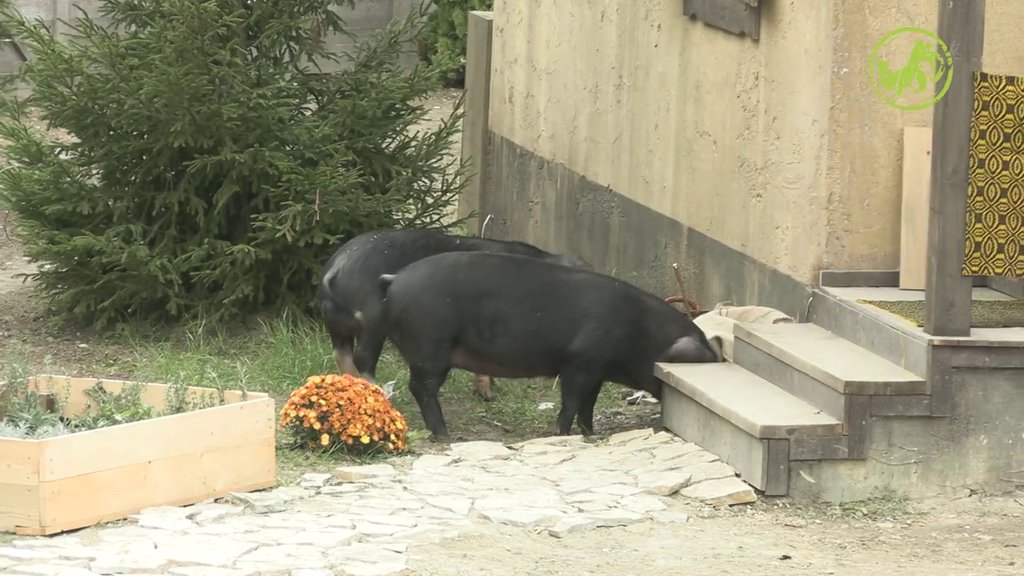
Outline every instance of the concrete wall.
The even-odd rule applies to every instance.
[[[492,214],[493,235],[525,237],[554,250],[575,249],[606,271],[634,277],[653,288],[668,289],[670,273],[646,271],[651,262],[683,260],[704,301],[730,299],[793,307],[794,297],[765,285],[750,287],[759,280],[785,284],[778,273],[803,284],[814,284],[820,268],[891,269],[898,267],[902,126],[931,124],[931,110],[903,113],[877,100],[870,87],[867,68],[871,47],[889,30],[903,26],[936,27],[936,0],[866,0],[858,2],[785,0],[762,2],[760,41],[753,41],[685,18],[679,0],[556,2],[545,0],[495,0],[490,117],[491,146],[490,186],[481,199],[482,214]],[[988,0],[985,70],[1024,73],[1024,49],[1013,23],[1024,22],[1024,1]],[[588,206],[576,191],[582,186],[607,192],[602,207]],[[632,220],[624,220],[608,206],[634,203],[641,207]],[[717,246],[713,261],[692,247],[697,237],[700,244]],[[648,238],[652,229],[677,237]],[[783,292],[799,290],[786,283]]]
[[[334,34],[329,39],[339,51],[346,52],[353,48],[355,41],[367,38],[372,33],[384,27],[393,19],[402,19],[430,0],[356,0],[354,8],[339,8],[337,12],[345,22],[347,29],[355,38]],[[106,20],[97,12],[102,0],[14,0],[14,5],[28,18],[41,18],[57,31],[62,32],[64,27],[56,20],[61,19],[67,21],[73,19],[78,13],[74,6],[78,6],[103,25]],[[20,64],[9,49],[0,49],[0,73],[6,73],[14,69]],[[414,66],[417,60],[415,46],[409,45],[407,54],[402,58],[402,64],[409,67]]]

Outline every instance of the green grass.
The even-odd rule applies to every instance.
[[[195,325],[174,339],[129,337],[135,358],[123,369],[139,380],[170,383],[178,382],[224,389],[243,389],[270,393],[279,404],[310,375],[335,372],[328,336],[319,322],[284,317],[260,323],[249,333],[226,333]],[[500,380],[495,384],[496,400],[487,403],[473,392],[471,374],[454,369],[441,391],[441,400],[452,440],[497,440],[509,442],[556,433],[555,418],[560,401],[558,388],[553,379]],[[389,344],[381,357],[377,374],[379,383],[397,380],[392,403],[405,415],[413,437],[426,437],[419,411],[407,387],[408,375],[403,361]],[[621,386],[605,385],[596,409],[598,433],[603,434],[634,427],[637,419],[647,420],[658,408],[649,406],[629,407],[618,398]],[[328,471],[340,462],[354,459],[342,454],[320,455],[289,448],[284,437],[279,442],[279,465],[282,483],[289,483],[306,471]],[[542,410],[537,407],[546,402],[554,404],[554,408]],[[602,412],[617,417],[601,419]]]
[[[152,382],[177,383],[221,389],[239,389],[270,393],[279,408],[292,390],[300,386],[309,375],[336,372],[328,336],[319,321],[285,316],[262,321],[244,328],[216,329],[199,322],[172,331],[134,327],[90,340],[90,347],[118,350],[119,361],[101,364],[69,366],[77,375],[122,378]],[[556,433],[555,419],[560,401],[558,388],[553,379],[498,380],[494,387],[496,399],[488,403],[474,393],[471,374],[454,369],[441,390],[441,402],[452,440],[494,440],[510,442]],[[410,427],[410,445],[414,451],[431,450],[421,415],[407,387],[407,367],[389,344],[379,361],[378,382],[397,381],[392,402],[405,416]],[[657,414],[657,405],[627,406],[619,397],[622,387],[608,383],[602,392],[595,413],[595,425],[600,435],[651,424],[651,417]],[[354,458],[343,453],[319,454],[292,448],[290,440],[282,433],[278,435],[279,482],[290,484],[305,472],[329,471],[341,463],[370,460],[374,457]],[[554,405],[546,409],[538,408],[543,402]],[[13,354],[27,359],[28,354]],[[50,374],[63,371],[47,369]]]

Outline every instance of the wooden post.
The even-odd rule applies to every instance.
[[[932,162],[924,320],[924,332],[936,336],[970,336],[972,278],[961,275],[964,257],[970,130],[973,106],[973,73],[980,69],[983,47],[985,0],[938,0],[938,34],[953,55],[952,78],[948,91],[934,106],[932,141]]]
[[[481,196],[487,184],[488,121],[489,117],[493,12],[483,11],[469,11],[468,17],[463,134],[461,154],[463,159],[468,159],[470,172],[459,199],[458,214],[460,218],[468,216],[479,208]],[[470,232],[479,234],[480,218],[472,218],[466,222]]]

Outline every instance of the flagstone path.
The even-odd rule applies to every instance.
[[[756,493],[715,456],[669,433],[649,429],[618,433],[602,443],[590,443],[577,436],[541,438],[509,446],[493,442],[453,443],[445,453],[394,459],[392,464],[339,467],[334,474],[306,474],[299,485],[229,497],[186,507],[160,507],[144,510],[124,524],[51,537],[18,539],[0,549],[0,572],[6,576],[75,576],[165,574],[177,576],[378,576],[407,573],[407,549],[418,544],[435,543],[484,530],[490,522],[547,533],[555,539],[576,532],[641,523],[686,523],[689,517],[677,509],[687,499],[722,505],[754,502]]]

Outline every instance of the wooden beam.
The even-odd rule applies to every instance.
[[[465,76],[465,93],[461,157],[469,161],[471,172],[460,195],[458,205],[458,217],[467,218],[466,225],[471,233],[479,234],[481,221],[479,217],[468,218],[478,211],[483,193],[488,183],[487,166],[492,42],[493,30],[493,12],[481,11],[469,11],[468,16],[467,45]]]
[[[973,105],[973,73],[980,69],[983,47],[985,0],[938,0],[938,34],[952,54],[952,79],[947,92],[934,106],[932,142],[932,162],[924,327],[926,333],[938,336],[970,336],[972,278],[961,275],[964,255],[969,144]]]

